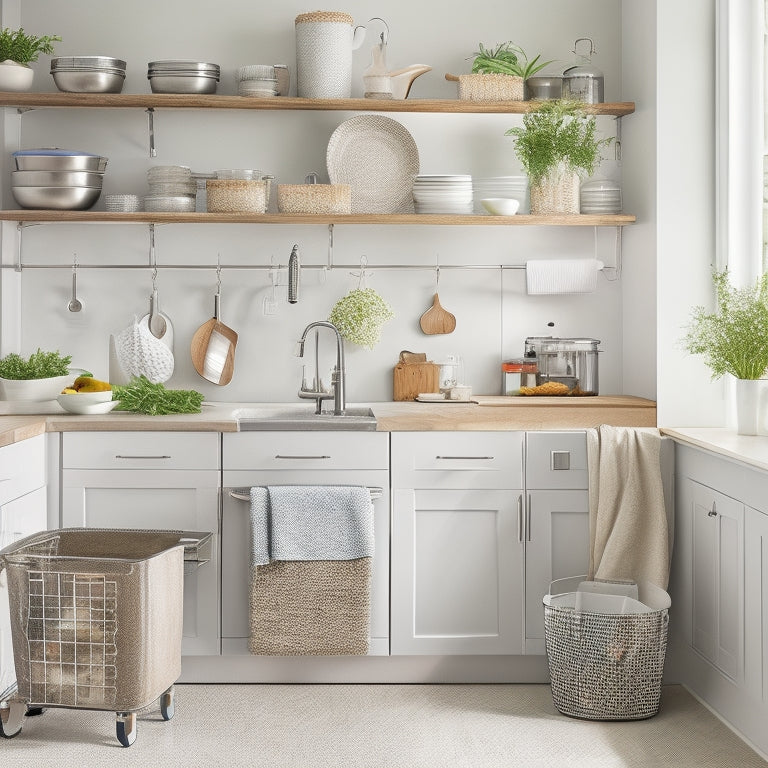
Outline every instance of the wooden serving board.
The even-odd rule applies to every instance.
[[[400,362],[394,367],[393,382],[393,400],[400,401],[415,400],[419,393],[439,392],[439,365],[430,362],[416,363],[404,363]]]

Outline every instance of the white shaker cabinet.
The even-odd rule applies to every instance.
[[[768,515],[751,507],[745,507],[745,584],[750,586],[745,589],[745,681],[752,700],[768,708]]]
[[[550,584],[553,580],[586,574],[589,562],[589,508],[586,436],[584,431],[567,432],[528,432],[526,436],[525,575],[525,653],[543,654],[545,650],[544,620],[542,599],[548,593]]]
[[[220,463],[220,438],[218,433],[150,432],[71,432],[62,435],[62,492],[61,527],[128,528],[189,530],[214,533],[210,561],[199,566],[185,565],[184,594],[184,618],[182,652],[186,655],[219,654],[219,592],[218,563]]]
[[[523,433],[434,432],[430,433],[392,433],[392,540],[391,651],[393,655],[518,654],[522,651],[523,527]]]
[[[22,538],[47,528],[46,462],[45,455],[45,435],[39,435],[29,439],[0,448],[0,549],[10,545]],[[14,669],[7,590],[4,574],[0,578],[0,700],[14,686],[16,678]]]

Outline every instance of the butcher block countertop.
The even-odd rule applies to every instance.
[[[462,403],[381,402],[367,403],[376,414],[378,431],[480,431],[581,429],[602,425],[649,427],[656,426],[656,405],[653,401],[631,396],[601,396],[580,398],[477,396],[470,402]],[[28,403],[0,401],[0,447],[46,432],[81,431],[201,431],[238,432],[237,410],[258,407],[258,403],[205,403],[200,414],[153,416],[116,411],[104,415],[88,416],[68,414],[54,401],[47,403]],[[284,405],[299,406],[296,401]]]

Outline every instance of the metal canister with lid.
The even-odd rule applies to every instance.
[[[598,394],[598,346],[601,340],[585,338],[528,337],[525,342],[525,358],[535,355],[537,362],[536,386],[549,382],[557,382],[566,386],[568,390],[563,389],[563,394],[586,396]]]
[[[590,38],[580,38],[575,41],[573,52],[577,57],[577,64],[564,70],[562,84],[562,98],[575,100],[594,104],[604,102],[604,77],[602,71],[592,65],[591,60],[592,54],[596,52],[593,42]],[[588,54],[578,54],[578,43],[587,41],[590,46]]]

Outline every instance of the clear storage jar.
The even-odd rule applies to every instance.
[[[520,395],[520,387],[525,386],[532,387],[536,386],[536,375],[538,371],[538,366],[535,358],[518,358],[502,362],[501,366],[502,370],[502,394],[506,396],[516,396]]]

